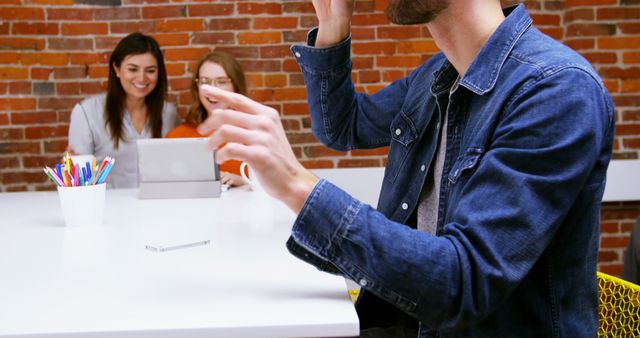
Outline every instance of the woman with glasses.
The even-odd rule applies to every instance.
[[[75,105],[72,111],[70,122],[68,152],[76,154],[93,154],[99,162],[108,155],[114,157],[116,162],[109,176],[108,185],[114,188],[129,188],[138,186],[138,167],[136,139],[161,138],[177,125],[178,121],[175,107],[166,101],[168,82],[162,53],[156,40],[149,36],[139,33],[132,33],[121,40],[110,55],[107,93],[90,97]]]
[[[208,117],[214,110],[227,108],[227,106],[221,102],[210,99],[200,92],[199,87],[204,84],[206,84],[245,95],[247,93],[245,76],[242,68],[238,62],[232,55],[223,52],[215,51],[204,56],[198,64],[193,79],[191,86],[191,93],[193,102],[185,118],[185,122],[168,133],[167,137],[172,138],[199,137],[205,137],[198,133],[196,129],[198,125]],[[220,165],[221,183],[236,186],[242,185],[243,181],[240,175],[240,161],[231,160]]]

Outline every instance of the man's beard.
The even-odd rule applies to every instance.
[[[428,23],[434,19],[441,11],[447,8],[449,4],[449,0],[390,0],[388,5],[385,11],[387,16],[390,21],[396,24],[405,25]]]

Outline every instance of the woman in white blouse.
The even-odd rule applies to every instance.
[[[116,161],[107,181],[108,187],[119,188],[130,188],[138,186],[138,166],[136,140],[147,138],[160,138],[165,136],[168,131],[176,127],[178,120],[175,107],[166,101],[168,82],[162,53],[158,44],[152,37],[139,33],[132,33],[121,40],[112,52],[109,62],[109,73],[107,93],[90,97],[77,104],[72,110],[69,131],[69,151],[78,154],[92,154],[100,161],[107,156],[113,156]]]

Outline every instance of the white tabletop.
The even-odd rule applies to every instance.
[[[246,188],[236,188],[223,193],[219,199],[137,200],[136,190],[107,190],[104,224],[98,227],[65,228],[56,192],[2,193],[0,200],[0,337],[283,337],[358,336],[359,323],[343,278],[321,272],[288,253],[285,245],[295,216],[283,204]],[[145,249],[146,245],[173,245],[210,239],[209,245],[165,252],[155,252]]]

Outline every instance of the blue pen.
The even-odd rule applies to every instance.
[[[64,179],[64,177],[62,173],[61,164],[60,165],[59,163],[55,165],[56,171],[57,174],[59,178]]]
[[[100,184],[104,182],[106,180],[107,176],[111,170],[113,166],[113,163],[109,163],[103,170],[96,184]]]
[[[86,169],[85,182],[88,182],[90,180],[91,172],[91,165],[89,161],[87,161],[85,165]]]

